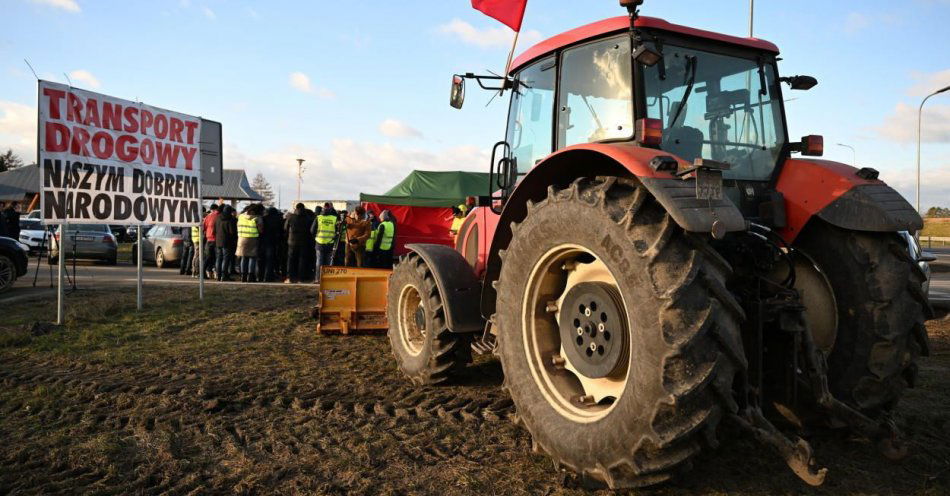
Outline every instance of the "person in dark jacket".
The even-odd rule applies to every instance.
[[[298,283],[306,274],[306,252],[310,244],[310,225],[306,214],[307,210],[303,203],[298,203],[293,211],[288,214],[284,224],[288,249],[287,276],[286,283]]]
[[[219,214],[215,220],[214,228],[217,248],[215,273],[218,281],[231,281],[230,277],[234,264],[233,257],[236,249],[237,239],[236,219],[234,217],[235,210],[227,204],[221,207]]]
[[[279,272],[277,263],[279,247],[284,238],[283,229],[283,220],[279,211],[274,207],[268,207],[263,217],[263,221],[264,231],[258,247],[258,254],[259,258],[257,279],[260,281],[272,282],[276,279]]]
[[[315,278],[314,263],[315,265],[315,248],[316,244],[314,235],[307,236],[307,248],[305,254],[303,255],[304,261],[304,269],[301,274],[302,281],[307,282],[313,281]],[[316,215],[314,211],[309,209],[305,209],[304,212],[305,223],[310,227],[316,219]]]
[[[5,236],[19,241],[20,225],[20,221],[19,202],[10,202],[2,211],[2,215],[0,215],[0,222],[5,223]]]

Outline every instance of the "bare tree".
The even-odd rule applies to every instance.
[[[23,162],[17,155],[13,153],[12,149],[8,149],[4,154],[0,154],[0,172],[4,172],[10,170],[23,166]]]
[[[253,179],[251,183],[251,188],[256,192],[263,197],[262,203],[266,206],[273,206],[275,195],[270,184],[266,179],[262,173],[258,173]]]

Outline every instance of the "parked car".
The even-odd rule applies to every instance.
[[[117,242],[108,225],[102,224],[67,224],[64,234],[61,226],[56,231],[50,245],[50,265],[58,262],[60,245],[62,244],[65,258],[92,259],[104,261],[110,265],[115,265],[117,261]]]
[[[26,244],[29,248],[30,254],[45,253],[49,248],[51,237],[51,230],[38,219],[21,218],[19,223],[20,227],[19,242]]]
[[[180,227],[160,225],[151,228],[144,234],[142,240],[143,250],[142,254],[143,262],[150,262],[155,264],[157,268],[162,268],[172,264],[180,263],[182,252],[183,236],[184,230]],[[137,243],[132,247],[133,261],[137,258]]]
[[[41,211],[38,209],[34,209],[29,212],[26,216],[26,218],[31,219],[42,219]]]
[[[925,280],[922,285],[922,288],[925,296],[929,297],[929,293],[931,274],[931,270],[929,266],[929,262],[933,262],[938,259],[933,253],[922,250],[917,240],[913,235],[906,231],[901,231],[900,234],[908,245],[908,251],[912,259],[916,261],[921,269],[925,276]]]
[[[29,249],[26,245],[8,237],[0,237],[0,294],[10,289],[16,280],[27,272],[28,256]]]

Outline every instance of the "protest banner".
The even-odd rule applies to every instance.
[[[199,147],[201,128],[200,118],[47,81],[39,81],[39,132],[38,157],[40,169],[42,219],[47,223],[74,222],[92,224],[161,224],[182,226],[195,224],[201,221],[200,184],[201,169]]]

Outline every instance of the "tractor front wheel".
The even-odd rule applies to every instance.
[[[536,446],[581,477],[582,483],[620,488],[644,486],[662,482],[689,465],[689,460],[707,444],[715,444],[716,426],[723,415],[737,411],[731,388],[735,374],[746,365],[738,332],[744,311],[723,284],[732,268],[699,237],[685,233],[641,185],[632,180],[607,177],[578,180],[562,191],[550,187],[547,199],[529,207],[525,221],[512,225],[513,239],[504,253],[498,288],[499,351],[507,387],[517,408],[519,419],[531,434]]]
[[[798,242],[799,248],[813,258],[829,278],[837,305],[838,325],[834,346],[828,358],[828,377],[830,390],[835,396],[876,418],[894,408],[906,387],[913,386],[917,373],[916,358],[927,351],[927,337],[924,319],[928,304],[921,287],[925,277],[910,257],[906,243],[895,233],[878,233],[850,231],[825,224],[815,224],[804,233]]]
[[[388,333],[392,350],[401,371],[415,384],[435,384],[443,382],[471,361],[470,334],[453,334],[446,325],[443,300],[430,269],[422,258],[412,252],[397,264],[393,271],[389,284],[387,315],[390,327]]]

